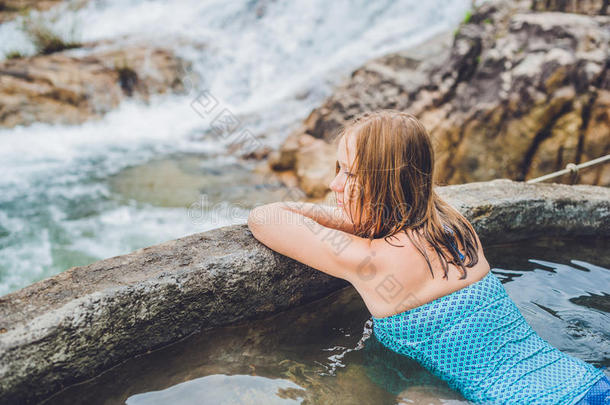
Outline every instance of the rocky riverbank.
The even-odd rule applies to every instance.
[[[401,52],[370,61],[352,73],[351,77],[305,119],[301,128],[289,135],[280,149],[270,155],[269,164],[271,170],[292,172],[302,189],[311,197],[330,198],[328,184],[334,175],[334,147],[329,143],[340,126],[360,112],[384,108],[406,110],[418,116],[428,128],[436,148],[439,184],[453,184],[502,178],[525,180],[563,169],[567,163],[580,163],[610,153],[610,17],[596,14],[608,11],[605,1],[581,2],[521,2],[489,1],[473,11],[458,28],[448,49],[423,55]],[[580,183],[610,186],[610,164],[581,172]]]
[[[80,42],[78,38],[61,34],[53,23],[63,14],[72,13],[88,4],[86,0],[44,1],[0,1],[0,23],[19,17],[19,28],[34,45],[36,53],[25,55],[16,50],[7,53],[4,60],[0,61],[0,128],[11,128],[19,125],[26,126],[37,122],[59,124],[79,124],[89,120],[99,119],[126,99],[132,98],[147,102],[152,94],[181,93],[185,91],[185,78],[192,86],[194,78],[184,76],[192,70],[190,63],[176,56],[172,49],[152,45],[144,41],[129,41],[128,45],[120,41],[104,40]]]
[[[184,91],[183,76],[190,64],[175,56],[171,50],[150,47],[145,44],[135,44],[117,49],[95,51],[99,43],[91,43],[76,51],[87,51],[87,55],[79,56],[72,50],[43,55],[3,60],[0,64],[0,126],[9,128],[18,125],[27,125],[37,122],[69,124],[83,123],[88,120],[101,118],[104,114],[118,106],[123,99],[132,98],[147,101],[152,94],[160,94],[168,92],[180,93]],[[103,44],[107,49],[110,44]]]

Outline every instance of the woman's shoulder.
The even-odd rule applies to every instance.
[[[370,306],[375,308],[376,313],[385,316],[411,309],[456,291],[480,280],[488,274],[490,267],[482,252],[482,247],[479,242],[479,259],[476,265],[467,269],[466,278],[461,279],[463,272],[459,267],[452,264],[447,265],[448,269],[447,278],[444,278],[443,267],[433,247],[429,246],[422,246],[418,247],[425,249],[428,256],[428,262],[413,241],[414,233],[410,231],[411,240],[404,231],[398,234],[384,242],[376,239],[376,249],[379,253],[376,257],[375,265],[378,270],[378,277],[363,281],[361,289],[366,290],[369,295]]]
[[[358,277],[354,277],[353,285],[358,291],[372,315],[379,317],[400,312],[421,304],[421,298],[415,293],[422,290],[427,282],[425,274],[420,269],[420,264],[416,258],[417,250],[404,234],[391,238],[387,242],[382,239],[375,239],[371,245],[373,254],[371,260],[364,266],[356,270]]]

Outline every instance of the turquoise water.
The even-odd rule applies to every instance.
[[[388,350],[371,337],[370,315],[356,291],[350,286],[320,300],[264,319],[203,331],[172,345],[130,360],[87,382],[70,387],[50,399],[46,404],[70,404],[74,403],[147,405],[176,404],[403,404],[411,403],[464,404],[469,402],[414,361]],[[498,276],[528,322],[540,336],[559,349],[599,367],[610,366],[610,256],[607,248],[610,240],[583,238],[577,241],[540,239],[518,243],[485,247],[485,252],[494,274]]]

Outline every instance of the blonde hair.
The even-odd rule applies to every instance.
[[[355,136],[355,157],[350,171],[355,177],[345,181],[351,181],[351,194],[348,198],[356,201],[356,212],[360,218],[356,223],[356,235],[373,239],[382,237],[386,240],[403,231],[425,259],[433,276],[432,267],[425,249],[407,233],[407,229],[420,230],[423,237],[435,250],[442,264],[444,277],[448,279],[448,263],[457,264],[463,271],[462,279],[466,278],[466,267],[472,267],[478,263],[478,245],[475,231],[467,219],[458,211],[440,198],[434,190],[434,151],[430,137],[421,122],[411,114],[395,110],[385,109],[360,114],[340,128],[335,139],[335,145],[344,136]],[[464,260],[460,259],[458,250],[452,246],[452,235],[458,239],[465,250]],[[337,174],[340,165],[337,161]],[[450,260],[445,252],[449,252]]]

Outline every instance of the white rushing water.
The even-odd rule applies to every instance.
[[[195,221],[186,207],[161,206],[125,198],[109,189],[108,178],[126,168],[179,153],[198,153],[225,163],[233,161],[232,156],[223,156],[224,144],[205,136],[211,122],[191,108],[191,102],[205,90],[243,121],[241,126],[274,147],[354,69],[370,58],[406,48],[457,25],[470,6],[470,0],[336,1],[307,0],[289,1],[232,1],[90,0],[82,9],[62,11],[54,23],[58,30],[73,29],[80,41],[113,39],[116,47],[145,42],[153,46],[167,47],[192,63],[199,82],[191,87],[187,80],[188,94],[153,96],[148,104],[128,99],[101,120],[72,126],[40,124],[0,130],[0,296],[73,266],[82,265],[171,239],[229,224],[244,222],[248,210],[238,210],[215,221]],[[0,55],[15,49],[30,55],[34,48],[19,28],[20,20],[0,24]],[[77,55],[83,50],[68,51]]]

